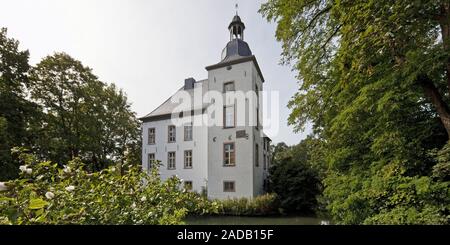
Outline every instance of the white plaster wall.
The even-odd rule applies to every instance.
[[[147,170],[148,153],[155,153],[155,159],[161,161],[160,174],[162,179],[164,180],[176,174],[180,179],[193,181],[193,190],[201,193],[202,187],[206,187],[207,177],[207,153],[208,149],[207,140],[207,127],[195,126],[193,128],[193,141],[184,141],[184,126],[176,127],[176,142],[172,143],[168,143],[168,126],[173,124],[170,119],[143,123],[143,144],[142,151],[143,169]],[[184,169],[184,150],[192,150],[193,154],[193,165],[192,169]],[[176,151],[176,170],[167,170],[167,156],[170,151]],[[148,145],[148,128],[151,128],[154,127],[156,131],[156,144],[152,145]],[[193,116],[195,120],[202,115]]]
[[[220,126],[214,126],[208,128],[208,143],[209,147],[208,152],[208,197],[212,199],[222,199],[238,197],[253,197],[255,192],[254,187],[253,176],[254,172],[253,167],[253,127],[247,126],[242,126],[226,129]],[[234,81],[236,91],[240,90],[246,92],[254,88],[252,81],[253,62],[248,62],[232,65],[232,70],[227,70],[226,67],[210,70],[208,74],[209,84],[209,90],[223,91],[223,85],[225,82]],[[235,142],[236,167],[223,167],[223,143],[233,141]],[[235,181],[235,192],[223,192],[223,180]],[[249,139],[243,138],[236,139],[236,130],[246,130]]]
[[[255,160],[253,166],[254,166],[253,173],[253,187],[254,185],[253,194],[255,196],[262,195],[264,192],[264,163],[264,144],[263,131],[262,126],[260,126],[259,129],[254,128],[254,146],[256,143],[259,145],[259,149],[258,153],[259,157],[259,163],[257,168]],[[263,85],[262,80],[254,66],[252,66],[252,80],[253,84],[257,84],[258,88],[262,91],[263,89]],[[260,100],[259,106],[259,110],[260,118],[263,118],[263,104]],[[260,125],[262,124],[262,119],[260,119]],[[261,91],[259,96],[263,96]],[[252,86],[255,87],[255,85]]]

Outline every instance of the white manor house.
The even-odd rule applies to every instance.
[[[250,198],[263,194],[267,186],[268,171],[270,163],[270,140],[262,131],[262,106],[260,93],[263,89],[264,78],[257,62],[248,45],[244,40],[244,32],[245,26],[240,17],[236,14],[229,25],[230,40],[222,52],[221,62],[206,67],[209,78],[197,81],[192,78],[185,79],[184,86],[149,114],[141,118],[143,135],[142,160],[142,167],[148,171],[155,160],[160,162],[159,172],[163,180],[175,175],[182,179],[184,187],[189,190],[206,193],[209,199],[220,199],[246,197]]]

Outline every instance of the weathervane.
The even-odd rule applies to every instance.
[[[238,15],[238,3],[236,3],[235,6],[236,11],[236,15]]]

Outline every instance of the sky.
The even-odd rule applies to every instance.
[[[243,1],[219,0],[75,0],[0,0],[0,27],[8,27],[8,36],[20,41],[20,49],[28,49],[30,53],[30,62],[33,66],[46,56],[58,52],[65,52],[92,69],[101,80],[108,83],[114,83],[126,93],[138,117],[146,115],[162,103],[184,84],[184,79],[190,77],[200,80],[207,78],[206,66],[220,62],[221,51],[229,40],[228,25],[235,13],[235,3],[239,5],[238,12],[246,27],[244,37],[257,59],[265,79],[264,91],[279,91],[279,117],[272,120],[279,120],[280,129],[276,135],[269,135],[274,143],[284,142],[290,145],[299,143],[310,131],[310,127],[304,132],[294,133],[293,128],[287,125],[287,118],[290,112],[286,105],[298,88],[296,73],[288,66],[280,65],[281,44],[276,41],[275,36],[276,23],[268,23],[257,11],[264,0]]]

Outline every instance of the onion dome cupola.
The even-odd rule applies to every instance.
[[[230,34],[230,40],[225,47],[222,52],[222,62],[235,59],[242,57],[251,56],[252,54],[248,44],[244,40],[244,34],[245,24],[242,22],[240,17],[236,14],[233,18],[231,22],[228,27]]]

